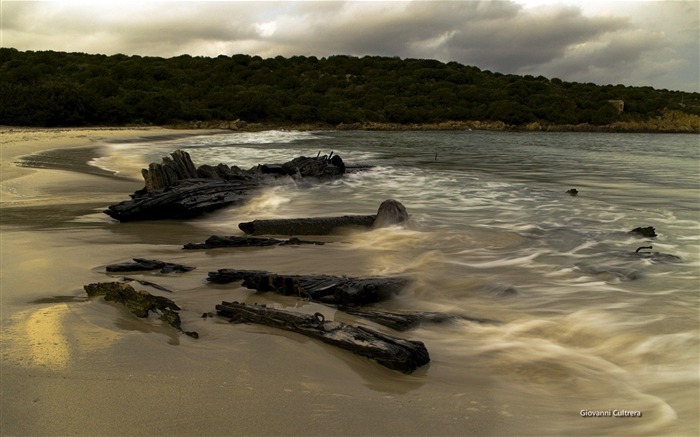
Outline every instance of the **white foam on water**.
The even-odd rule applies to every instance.
[[[140,177],[140,169],[147,167],[150,162],[160,162],[161,158],[168,155],[176,149],[182,149],[189,152],[197,165],[206,164],[215,165],[222,163],[246,168],[262,163],[272,163],[276,161],[264,161],[263,158],[276,158],[284,162],[290,159],[290,153],[300,153],[302,150],[283,149],[296,141],[308,141],[324,138],[311,132],[279,131],[245,132],[211,135],[200,135],[155,141],[148,141],[107,144],[103,146],[104,156],[92,160],[90,164],[117,174],[132,177]],[[268,149],[263,146],[278,144],[279,148]],[[312,151],[307,147],[304,151],[308,154]]]
[[[491,261],[479,263],[458,263],[469,267],[473,267],[483,269],[503,267],[518,266],[528,264],[540,255],[540,253],[533,253],[531,254],[515,258]]]
[[[486,134],[484,144],[452,146],[454,161],[433,163],[412,146],[381,133],[382,142],[362,147],[362,139],[373,139],[373,133],[337,134],[300,134],[279,133],[205,137],[186,145],[197,163],[238,165],[246,169],[259,163],[283,162],[301,154],[329,153],[332,148],[348,162],[378,165],[330,183],[301,188],[292,183],[267,189],[240,207],[225,210],[194,222],[207,230],[235,230],[238,223],[259,218],[300,217],[374,213],[380,202],[391,197],[404,203],[411,218],[407,226],[327,237],[328,244],[318,248],[295,248],[293,260],[281,251],[267,250],[264,255],[219,252],[252,266],[256,260],[292,271],[310,271],[318,267],[334,273],[403,274],[415,281],[405,292],[380,306],[451,312],[500,320],[503,324],[480,324],[466,321],[445,325],[426,325],[410,335],[425,341],[436,364],[426,374],[454,371],[445,378],[459,382],[468,365],[502,381],[507,388],[521,388],[535,400],[549,399],[554,407],[572,406],[571,429],[583,426],[577,410],[612,407],[644,410],[644,421],[595,421],[599,434],[656,434],[696,410],[690,387],[697,386],[698,333],[689,328],[696,327],[700,224],[695,212],[678,207],[670,197],[674,190],[651,190],[645,177],[657,168],[646,169],[644,179],[634,180],[638,172],[617,171],[598,156],[606,153],[610,137],[554,135],[550,136]],[[137,176],[142,165],[175,150],[174,143],[113,146],[120,158],[100,163],[108,168]],[[682,263],[662,263],[634,257],[635,248],[653,244],[653,250],[682,257]],[[660,237],[650,240],[627,234],[631,228],[654,225]],[[448,134],[403,133],[433,140],[464,141]],[[599,141],[580,155],[578,147],[586,137]],[[564,190],[578,186],[579,197],[570,197]],[[494,156],[493,141],[507,150]],[[659,181],[674,181],[661,173],[655,176]],[[553,138],[571,142],[549,146]],[[539,138],[544,144],[519,144]],[[663,198],[648,197],[648,193],[665,193]],[[636,136],[620,137],[621,144]],[[627,161],[617,156],[615,166]]]

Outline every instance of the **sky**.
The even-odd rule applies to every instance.
[[[297,55],[323,57],[338,54],[357,56],[373,55],[436,59],[445,62],[453,61],[504,74],[530,75],[603,85],[651,86],[660,89],[700,92],[700,1],[593,0],[397,1],[197,1],[100,0],[84,1],[0,1],[0,46],[18,49],[168,57],[184,54],[213,57],[221,55],[246,54],[268,57]]]

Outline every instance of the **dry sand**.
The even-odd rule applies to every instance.
[[[190,339],[152,321],[137,319],[121,307],[85,298],[81,285],[105,280],[104,265],[138,256],[175,260],[196,265],[201,274],[234,256],[229,254],[187,254],[186,261],[179,246],[184,238],[203,242],[207,232],[191,224],[175,222],[117,224],[100,212],[110,202],[124,199],[143,182],[86,173],[80,165],[63,170],[18,168],[14,163],[20,156],[43,150],[85,148],[86,157],[103,142],[118,139],[184,134],[188,132],[151,129],[2,129],[0,296],[2,324],[0,375],[0,435],[404,435],[504,435],[528,433],[529,406],[517,407],[521,393],[509,401],[501,388],[498,401],[491,394],[500,385],[487,376],[470,373],[469,363],[452,363],[438,358],[446,353],[444,344],[430,341],[430,334],[422,333],[434,359],[430,366],[410,376],[390,371],[370,361],[294,335],[246,325],[231,326],[223,320],[201,318],[201,308],[212,308],[224,298],[250,302],[266,299],[244,291],[204,286],[200,275],[158,277],[162,284],[175,289],[186,329],[200,332],[199,340]],[[242,269],[254,267],[256,254],[236,259]],[[286,261],[283,252],[272,249],[258,256]],[[301,248],[297,253],[313,256],[311,249]],[[539,417],[538,432],[548,428]],[[339,250],[335,256],[353,256]]]

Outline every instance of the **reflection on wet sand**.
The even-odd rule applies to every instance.
[[[77,320],[74,308],[67,304],[58,304],[35,309],[31,309],[14,314],[9,325],[3,330],[3,341],[4,357],[11,362],[28,367],[40,367],[53,370],[63,370],[69,368],[72,359],[76,356],[83,357],[109,347],[121,337],[118,331],[103,328],[90,324],[86,324],[84,320]]]

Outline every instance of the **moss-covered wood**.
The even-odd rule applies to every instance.
[[[144,291],[136,290],[128,284],[117,282],[105,282],[103,283],[94,283],[85,285],[84,288],[89,297],[103,296],[106,301],[114,302],[125,306],[133,314],[140,318],[144,318],[148,317],[150,312],[158,314],[160,319],[185,334],[194,338],[198,338],[198,333],[193,331],[184,331],[181,326],[181,321],[178,312],[181,308],[171,300],[161,296],[156,296]]]

